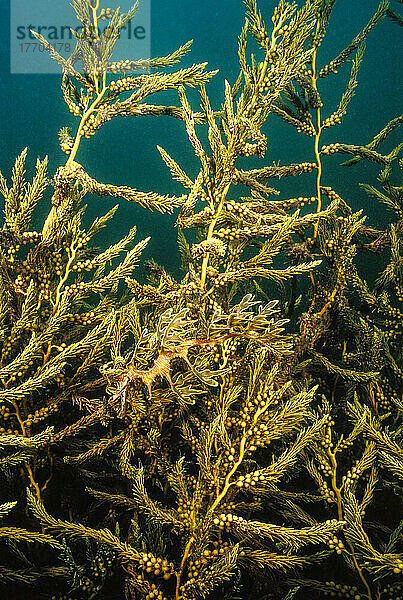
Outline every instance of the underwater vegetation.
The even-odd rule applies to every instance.
[[[379,22],[389,16],[391,27],[402,26],[402,17],[385,0],[348,46],[326,64],[321,64],[321,52],[335,0],[279,1],[272,14],[262,14],[255,0],[246,0],[246,21],[238,39],[239,77],[235,82],[224,81],[221,106],[213,106],[208,93],[209,80],[217,74],[203,63],[180,69],[176,65],[190,49],[190,42],[162,58],[113,62],[112,54],[122,28],[136,16],[137,4],[126,14],[92,0],[72,0],[72,7],[83,26],[72,55],[65,60],[42,35],[35,34],[62,70],[62,94],[73,121],[58,132],[65,159],[54,175],[47,172],[47,159],[38,160],[31,180],[25,173],[26,149],[17,157],[10,179],[0,174],[0,191],[4,199],[4,223],[0,233],[0,538],[0,595],[4,597],[62,600],[122,599],[131,600],[295,600],[331,598],[385,600],[402,598],[403,360],[403,230],[402,143],[385,155],[381,145],[403,121],[398,115],[362,146],[344,143],[335,135],[333,143],[323,143],[322,133],[340,123],[354,96],[365,48]],[[113,118],[145,116],[180,119],[200,167],[192,174],[161,146],[159,151],[178,187],[175,197],[95,180],[80,161],[80,148]],[[103,252],[96,247],[96,237],[115,215],[117,205],[85,227],[85,196],[118,198],[139,204],[145,210],[175,213],[183,277],[177,280],[155,261],[146,262],[147,283],[135,272],[149,239],[137,240],[135,226]],[[327,184],[329,159],[338,154],[347,170],[366,160],[378,174],[379,185],[362,184],[370,203],[383,203],[390,217],[382,229]],[[266,159],[268,116],[280,119],[307,139],[307,161],[283,164]],[[320,99],[327,82],[340,71],[345,87],[336,106],[327,105]],[[287,198],[281,190],[282,178],[304,178],[306,194]],[[32,230],[32,213],[50,197],[52,201],[41,230]],[[176,106],[158,104],[158,94],[167,90],[177,90]],[[376,277],[366,278],[361,257],[373,261]],[[100,20],[109,23],[102,35],[97,29]]]

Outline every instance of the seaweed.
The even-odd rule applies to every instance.
[[[0,173],[0,191],[4,199],[4,225],[0,232],[0,466],[2,479],[0,588],[14,595],[79,600],[124,597],[128,600],[273,599],[340,597],[373,600],[401,597],[402,524],[397,517],[403,471],[402,438],[403,319],[402,186],[396,182],[401,144],[382,154],[382,144],[402,121],[401,115],[390,121],[365,146],[337,141],[323,145],[322,132],[339,125],[353,100],[367,39],[385,15],[400,23],[384,0],[353,40],[326,65],[318,67],[335,0],[307,0],[300,6],[280,0],[268,22],[254,0],[246,0],[246,20],[238,41],[239,76],[233,84],[225,80],[221,106],[212,106],[207,83],[218,72],[206,70],[206,62],[171,71],[190,48],[189,42],[161,59],[112,61],[112,54],[122,28],[136,16],[137,4],[128,12],[100,7],[100,1],[73,0],[72,7],[83,26],[72,55],[65,60],[43,36],[33,32],[62,70],[62,95],[78,126],[61,128],[58,141],[67,158],[49,181],[46,158],[38,161],[32,182],[25,179],[25,149],[15,162],[10,182]],[[160,145],[159,153],[182,192],[174,196],[96,181],[77,160],[82,143],[115,117],[170,116],[182,121],[199,166],[192,174]],[[147,284],[134,272],[149,238],[135,243],[136,227],[102,252],[91,241],[109,223],[118,205],[84,228],[85,196],[123,198],[144,210],[175,213],[183,275],[178,281],[153,260],[146,263]],[[361,184],[370,202],[382,202],[391,218],[383,229],[369,225],[364,210],[353,211],[348,201],[327,184],[329,157],[348,153],[345,169],[365,160],[379,170],[379,185]],[[307,139],[309,161],[266,164],[268,117],[279,118]],[[322,88],[348,61],[352,66],[337,106],[324,105]],[[306,195],[283,198],[282,177],[306,178]],[[40,231],[33,231],[32,214],[51,190],[51,206]],[[177,106],[147,104],[149,95],[176,89]],[[376,279],[369,281],[360,265],[360,257],[380,257]],[[199,105],[194,111],[188,88],[197,88]],[[250,56],[247,44],[252,36],[259,53]],[[100,34],[98,20],[109,21]]]

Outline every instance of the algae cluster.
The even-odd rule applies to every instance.
[[[346,48],[325,65],[318,66],[335,0],[308,0],[300,5],[280,0],[272,15],[261,14],[255,0],[246,0],[246,21],[238,39],[239,78],[223,84],[222,105],[213,107],[208,94],[208,81],[217,74],[204,63],[177,70],[175,65],[190,48],[188,43],[162,59],[113,62],[112,53],[122,28],[135,17],[137,4],[127,14],[90,0],[73,0],[72,6],[84,27],[71,56],[66,60],[38,33],[37,38],[61,66],[63,96],[77,126],[60,128],[59,139],[67,159],[49,181],[46,160],[38,160],[32,181],[25,178],[25,149],[17,159],[9,182],[0,174],[0,190],[5,199],[0,258],[0,402],[1,536],[0,589],[5,596],[81,600],[124,598],[128,600],[267,599],[283,600],[333,597],[375,600],[400,599],[403,567],[401,510],[403,469],[402,414],[403,187],[398,183],[401,144],[385,155],[381,145],[403,120],[399,115],[363,146],[336,141],[323,145],[322,132],[340,123],[353,97],[368,35],[387,14],[396,26],[402,19],[385,1]],[[192,174],[159,146],[160,155],[184,192],[172,196],[96,181],[79,161],[80,146],[113,118],[147,115],[180,119],[200,165]],[[136,242],[135,226],[102,253],[92,240],[114,215],[117,206],[85,227],[83,198],[88,195],[125,199],[149,210],[175,213],[184,278],[177,280],[153,260],[146,263],[147,284],[134,276],[148,239]],[[328,155],[344,154],[346,169],[365,159],[379,171],[379,187],[363,183],[370,202],[381,202],[389,209],[390,220],[384,230],[376,227],[327,184]],[[267,158],[268,116],[275,115],[310,141],[308,160],[281,165]],[[336,106],[325,106],[320,97],[328,77],[347,71],[346,88]],[[281,178],[304,177],[306,196],[283,197]],[[51,189],[51,207],[40,231],[31,229],[33,211]],[[365,281],[358,258],[382,256],[375,282]],[[177,106],[160,105],[157,93],[177,89]],[[199,106],[194,110],[188,88],[198,88]],[[260,159],[260,168],[244,168],[248,157]],[[252,56],[246,46],[251,37],[259,51]],[[98,21],[109,22],[99,35]]]

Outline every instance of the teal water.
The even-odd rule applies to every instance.
[[[162,145],[192,176],[197,172],[198,164],[193,155],[182,123],[167,117],[116,120],[105,125],[94,137],[83,141],[77,158],[91,175],[101,182],[130,185],[140,190],[181,195],[183,189],[170,179],[170,175],[156,148],[157,144]],[[69,112],[61,97],[59,76],[53,75],[11,75],[9,67],[9,1],[0,0],[0,14],[3,36],[0,46],[0,168],[4,175],[10,174],[15,157],[25,146],[29,147],[28,166],[33,167],[37,156],[49,155],[49,172],[51,176],[65,158],[59,147],[57,133],[62,126],[75,126],[76,120]],[[214,108],[220,107],[225,77],[233,84],[238,74],[237,39],[244,20],[244,6],[241,0],[206,0],[200,2],[173,0],[151,0],[151,56],[166,55],[188,40],[194,38],[193,50],[181,61],[184,66],[207,60],[211,69],[219,68],[219,72],[207,87]],[[359,76],[359,85],[342,124],[327,131],[322,138],[324,143],[339,141],[365,145],[391,119],[402,112],[401,66],[402,62],[401,29],[386,18],[368,37],[366,50]],[[178,258],[173,217],[150,212],[120,199],[120,207],[113,224],[103,234],[100,245],[105,246],[123,236],[130,225],[137,224],[139,239],[151,235],[152,239],[147,252],[174,274],[178,274]],[[378,165],[364,163],[349,169],[338,166],[343,157],[325,157],[324,185],[330,185],[356,209],[363,208],[373,226],[380,224],[385,220],[385,210],[369,198],[358,186],[359,182],[377,183]],[[379,3],[374,0],[338,0],[318,60],[319,67],[325,64],[351,41],[375,11]],[[270,143],[264,160],[244,163],[250,167],[277,162],[281,164],[313,160],[313,142],[272,116],[264,129]],[[329,115],[337,105],[349,76],[349,62],[340,68],[339,75],[322,79],[321,88],[325,104],[324,115]],[[292,178],[285,186],[280,182],[285,197],[314,194],[313,177]],[[88,198],[88,219],[109,210],[116,202],[109,198]],[[260,0],[259,6],[268,23],[275,3],[271,0]],[[395,131],[379,151],[386,153],[399,142],[399,130]],[[179,104],[175,94],[151,98],[156,103]],[[197,108],[197,94],[194,90],[189,95],[193,108]],[[397,11],[403,6],[392,0],[391,7]],[[52,194],[49,188],[47,203]]]

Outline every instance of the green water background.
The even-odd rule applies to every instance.
[[[159,143],[193,177],[197,174],[199,165],[192,152],[183,123],[168,117],[144,117],[140,118],[117,118],[108,123],[89,140],[83,139],[77,158],[91,176],[102,182],[133,186],[139,190],[181,195],[183,190],[180,185],[173,181],[156,148]],[[0,49],[0,169],[4,175],[10,175],[15,157],[25,146],[29,146],[28,172],[31,176],[36,158],[49,154],[49,176],[66,160],[58,145],[58,131],[63,126],[77,127],[77,121],[67,109],[60,92],[60,78],[55,75],[9,75],[9,1],[0,0],[0,13],[3,37]],[[208,68],[220,70],[207,87],[214,108],[219,108],[223,98],[224,78],[233,83],[238,75],[237,38],[244,21],[244,6],[241,0],[205,0],[201,2],[173,0],[151,0],[151,56],[165,55],[190,39],[194,39],[192,52],[183,59],[182,65],[208,61]],[[359,85],[342,124],[324,132],[321,141],[327,143],[341,141],[354,144],[366,144],[393,118],[402,112],[402,29],[386,18],[368,37],[366,51],[359,75]],[[113,222],[97,237],[97,245],[104,247],[124,236],[130,226],[137,224],[139,240],[151,234],[152,238],[144,257],[153,257],[175,276],[180,276],[174,216],[151,213],[136,205],[119,199],[120,208]],[[377,186],[378,165],[363,163],[348,169],[339,166],[344,157],[324,157],[323,184],[332,186],[354,209],[363,208],[370,225],[381,226],[387,218],[386,210],[368,196],[357,185],[363,181]],[[320,50],[317,63],[319,68],[340,52],[360,30],[377,8],[378,2],[371,0],[337,0],[325,40]],[[264,130],[268,138],[268,151],[265,158],[240,161],[243,168],[253,168],[280,161],[280,165],[303,161],[314,161],[313,141],[271,115]],[[324,103],[323,116],[330,115],[338,103],[348,81],[351,60],[338,70],[340,74],[320,80],[320,89]],[[279,198],[314,195],[314,175],[273,182],[282,192]],[[113,199],[87,196],[88,207],[86,222],[108,210],[117,202]],[[152,96],[154,103],[179,104],[176,92]],[[386,154],[401,139],[401,131],[396,130],[379,150]],[[276,1],[260,0],[259,5],[268,24]],[[45,201],[35,216],[37,228],[41,226],[41,217],[48,211],[51,192],[49,187]],[[188,94],[193,108],[197,110],[198,96],[195,90]],[[246,189],[233,188],[232,195],[247,194]],[[403,6],[392,0],[391,7],[398,11]],[[143,268],[140,264],[137,277],[143,279]],[[372,263],[367,261],[366,269],[372,270]]]

